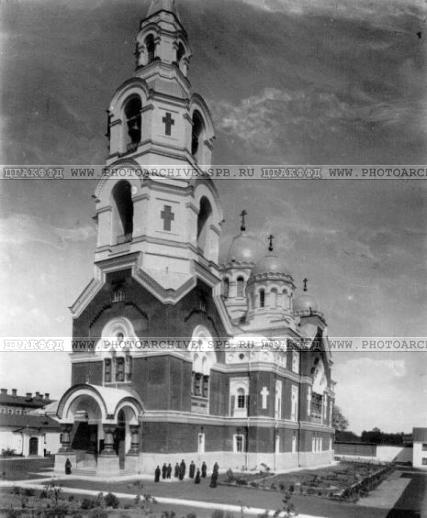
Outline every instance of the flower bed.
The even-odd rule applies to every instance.
[[[393,468],[391,465],[379,467],[371,464],[343,463],[339,465],[317,470],[306,470],[285,474],[277,474],[266,472],[261,472],[254,474],[233,474],[230,469],[220,483],[226,485],[253,488],[270,491],[285,491],[294,494],[309,495],[345,501],[354,501],[366,495],[378,485]]]

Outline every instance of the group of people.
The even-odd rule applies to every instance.
[[[162,468],[158,465],[155,470],[154,476],[154,480],[157,484],[162,477],[163,480],[172,478],[172,469],[174,477],[182,481],[185,477],[187,468],[184,458],[179,465],[178,461],[173,469],[171,464],[163,464]],[[194,461],[191,461],[188,471],[188,478],[193,479],[195,484],[200,484],[202,478],[207,478],[207,467],[206,462],[203,461],[201,467],[196,467]],[[211,476],[210,487],[216,488],[217,484],[219,466],[217,462],[215,462]]]

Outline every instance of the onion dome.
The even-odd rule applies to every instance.
[[[269,235],[269,243],[268,253],[256,264],[251,273],[251,276],[265,275],[272,274],[276,276],[281,275],[292,277],[288,266],[284,259],[279,256],[273,252],[273,236]]]
[[[240,234],[233,238],[232,244],[231,244],[227,259],[227,263],[251,263],[251,265],[256,263],[261,254],[261,243],[255,238],[246,233],[246,223],[245,218],[247,214],[246,210],[243,210],[240,215],[241,221]]]
[[[252,271],[253,275],[261,274],[276,273],[288,275],[292,275],[291,274],[287,265],[283,259],[276,255],[271,253],[267,255],[258,262]]]
[[[304,279],[304,289],[303,293],[295,298],[294,303],[294,312],[297,314],[308,314],[315,313],[319,312],[319,307],[317,302],[315,298],[311,295],[307,293],[307,279]]]
[[[250,236],[243,231],[237,236],[233,240],[229,252],[227,262],[237,262],[256,263],[257,260],[260,254],[260,250],[261,246],[257,239]]]

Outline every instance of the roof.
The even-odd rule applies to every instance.
[[[35,415],[28,414],[24,415],[8,414],[0,414],[0,427],[10,427],[15,429],[14,431],[24,428],[42,429],[44,430],[59,431],[60,427],[58,423],[51,418],[47,416]]]
[[[416,442],[427,442],[427,428],[417,427],[418,428],[413,428],[413,441]]]
[[[9,394],[4,394],[0,393],[0,405],[18,406],[22,406],[32,408],[41,408],[48,404],[53,400],[47,399],[43,397],[33,397],[21,396]]]

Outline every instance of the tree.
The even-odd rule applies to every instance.
[[[346,419],[342,413],[341,408],[336,405],[333,406],[332,417],[332,425],[334,429],[340,431],[344,431],[348,428],[349,424],[348,420]]]

